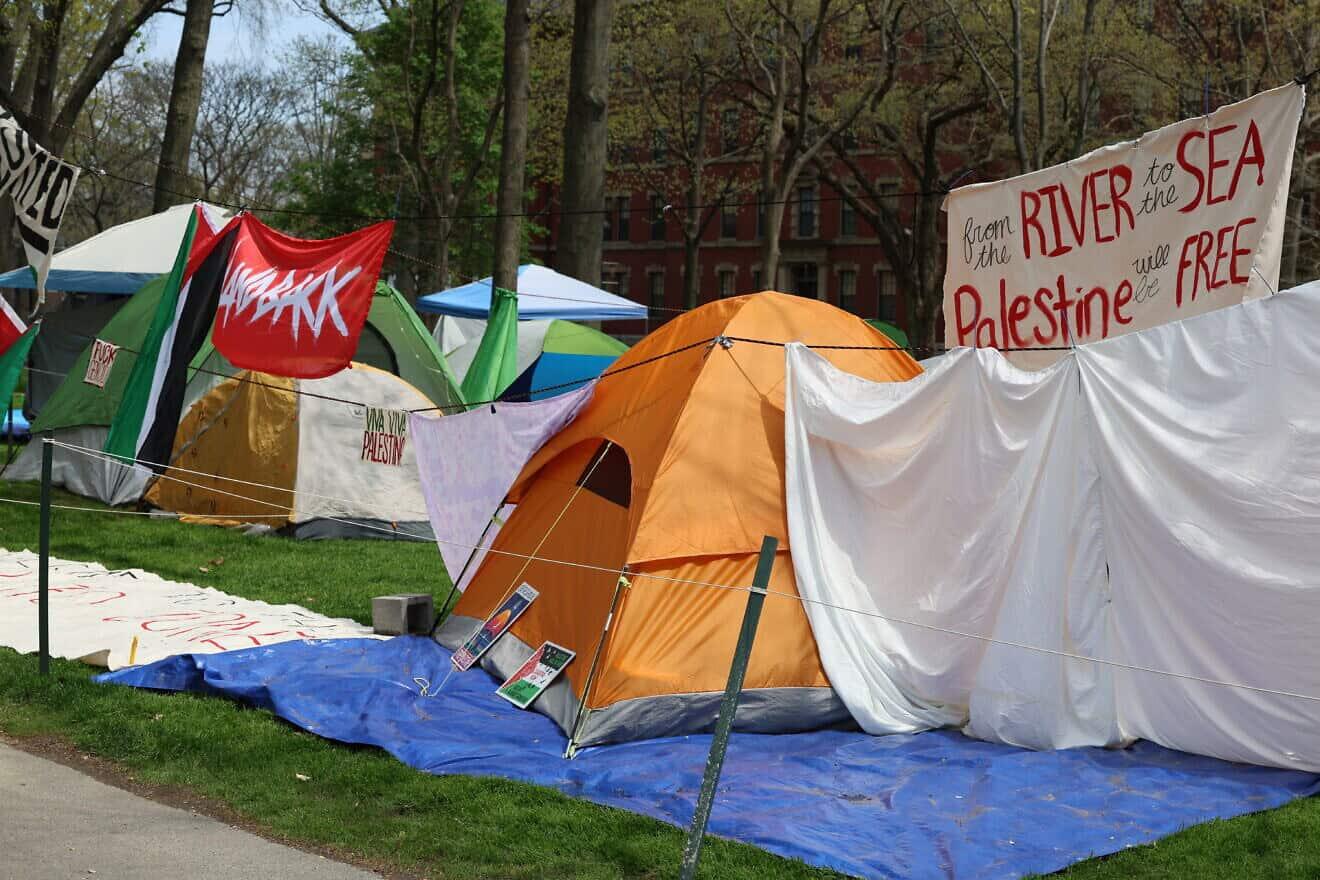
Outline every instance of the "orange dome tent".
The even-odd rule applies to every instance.
[[[575,746],[703,731],[713,727],[746,603],[745,593],[667,579],[744,587],[750,584],[762,538],[768,534],[781,539],[770,588],[796,595],[784,506],[784,342],[869,347],[893,343],[855,316],[818,301],[769,292],[716,301],[677,318],[620,357],[586,409],[527,464],[508,496],[517,506],[492,545],[488,554],[436,638],[455,649],[524,581],[540,595],[481,661],[495,676],[508,676],[546,639],[578,653],[558,683],[541,696],[536,706],[557,720]],[[832,725],[849,717],[823,671],[806,614],[799,602],[771,596],[765,604],[736,719],[738,729],[782,732]],[[839,368],[874,381],[906,381],[921,368],[902,350],[834,350],[821,350]],[[564,560],[592,567],[572,567],[547,560]]]

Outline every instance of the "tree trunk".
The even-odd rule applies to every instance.
[[[1082,57],[1078,65],[1077,98],[1077,115],[1074,125],[1074,133],[1071,156],[1080,155],[1088,133],[1089,121],[1089,110],[1092,100],[1092,79],[1091,68],[1092,48],[1097,0],[1086,0],[1082,32]]]
[[[775,198],[773,194],[768,197],[773,204],[765,204],[764,240],[762,246],[762,289],[767,290],[778,290],[780,286],[778,282],[778,274],[781,251],[780,240],[784,209],[784,204]]]
[[[529,0],[507,0],[504,28],[505,38],[503,80],[505,97],[501,161],[496,208],[494,286],[516,291],[518,263],[521,253],[523,197],[527,147],[529,90]]]
[[[205,59],[215,0],[188,0],[176,60],[168,110],[155,182],[153,212],[163,211],[182,198],[182,194],[192,190],[187,178],[190,150],[201,102]]]
[[[34,22],[37,38],[34,42],[36,49],[35,71],[30,109],[34,130],[27,132],[43,145],[50,145],[53,131],[54,107],[54,94],[57,81],[60,49],[60,39],[67,7],[67,0],[44,3],[42,21],[38,23]]]
[[[1029,170],[1030,162],[1027,146],[1025,128],[1023,68],[1022,11],[1020,0],[1011,0],[1012,20],[1011,42],[1012,56],[1012,86],[1011,127],[1020,174]]]
[[[700,298],[700,269],[699,254],[705,225],[702,220],[704,193],[704,165],[707,131],[707,118],[705,93],[698,98],[696,110],[696,128],[690,153],[692,158],[686,195],[686,204],[683,224],[684,246],[684,306],[688,309],[696,308]]]
[[[1300,192],[1287,198],[1287,221],[1285,225],[1286,232],[1283,243],[1280,275],[1278,285],[1279,289],[1289,288],[1299,283],[1298,274],[1299,255],[1301,248],[1301,238],[1302,226],[1306,219],[1302,215],[1303,201]]]
[[[562,198],[563,211],[558,230],[557,264],[560,272],[599,286],[602,248],[604,195],[604,181],[607,162],[607,107],[609,84],[608,54],[614,7],[613,0],[575,0],[568,103],[565,123]]]

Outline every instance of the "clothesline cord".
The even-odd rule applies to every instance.
[[[961,638],[972,639],[991,644],[1129,671],[1168,677],[1208,685],[1312,702],[1320,702],[1319,696],[1168,670],[1019,642],[919,621],[870,609],[862,609],[768,588],[767,595],[804,604],[810,604]],[[619,571],[600,566],[502,550],[437,539],[438,543],[548,564],[598,571],[618,577]],[[750,593],[751,587],[716,583],[657,575],[630,569],[628,575],[629,579],[651,580],[738,593]],[[271,506],[280,506],[271,502],[214,489],[228,496]],[[182,484],[206,489],[210,487],[161,474],[161,479],[171,479]],[[326,516],[322,518],[338,523],[373,528],[367,525]],[[398,536],[402,534],[375,526],[375,530]],[[115,460],[122,467],[134,467],[131,463]],[[84,447],[71,447],[59,444],[78,452],[86,451]],[[403,534],[410,540],[429,540]]]

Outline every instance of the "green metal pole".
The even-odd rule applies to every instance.
[[[725,755],[762,608],[778,542],[776,538],[765,535],[758,561],[716,726],[695,811],[684,850],[681,869],[681,880],[695,880],[702,845]]]
[[[39,671],[42,676],[48,676],[50,664],[49,614],[49,566],[50,544],[51,493],[53,446],[49,437],[42,437],[42,456],[39,525]]]

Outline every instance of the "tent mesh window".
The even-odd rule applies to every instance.
[[[627,454],[619,445],[602,442],[584,468],[576,484],[608,501],[625,508],[630,507],[631,497],[631,469]]]

